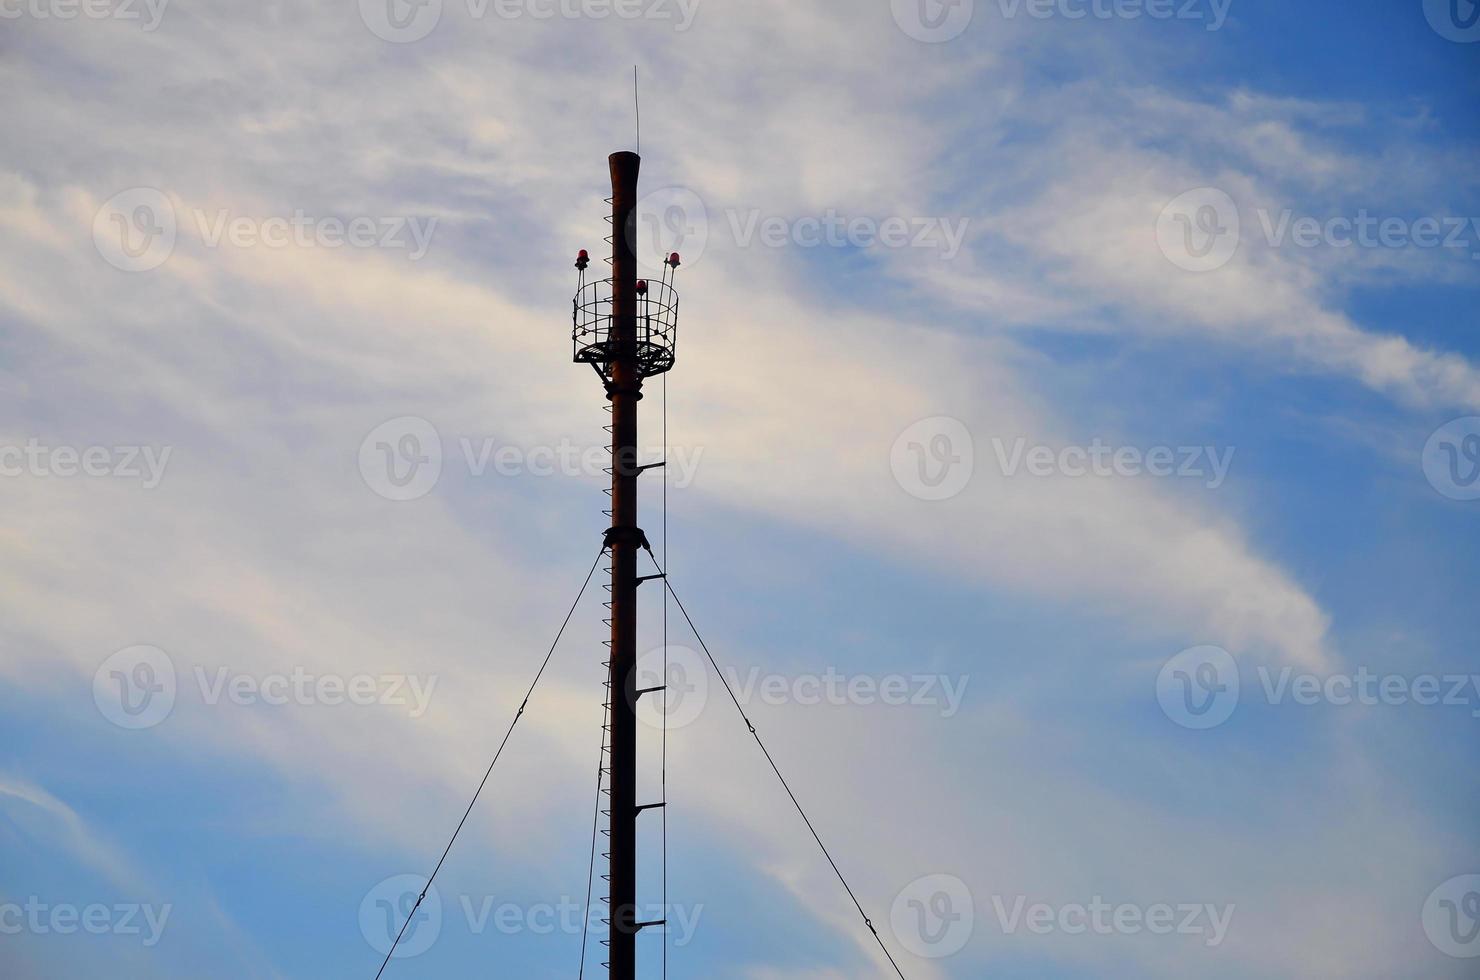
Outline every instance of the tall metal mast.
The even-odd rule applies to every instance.
[[[574,361],[591,364],[603,381],[611,412],[611,524],[605,535],[611,561],[609,710],[610,714],[610,770],[609,967],[611,980],[635,980],[636,936],[644,926],[662,926],[663,922],[641,922],[637,900],[637,821],[640,811],[663,804],[637,804],[637,699],[662,689],[637,689],[637,553],[648,544],[638,522],[638,478],[644,467],[637,456],[638,410],[644,378],[670,370],[674,362],[678,298],[671,281],[680,260],[676,253],[664,260],[662,281],[653,284],[638,278],[636,205],[640,157],[624,150],[610,155],[612,254],[610,279],[588,282],[584,279],[588,256],[583,249],[576,262],[581,277],[574,302]]]
[[[639,697],[666,691],[666,682],[647,689],[637,689],[637,588],[645,579],[666,579],[666,568],[651,576],[637,576],[638,551],[651,548],[638,522],[638,479],[642,472],[667,462],[639,463],[637,444],[638,408],[644,379],[671,370],[675,362],[678,298],[674,283],[681,258],[675,251],[663,259],[660,281],[638,279],[636,206],[640,157],[626,151],[610,154],[612,247],[610,278],[587,282],[589,254],[584,248],[577,255],[578,287],[573,302],[574,362],[589,364],[602,380],[611,413],[611,519],[601,551],[611,559],[608,679],[601,774],[606,778],[609,809],[609,977],[613,980],[636,980],[636,937],[645,926],[666,926],[666,907],[655,922],[639,919],[636,822],[643,811],[666,806],[666,717],[663,800],[642,805],[637,804],[637,706]],[[390,945],[375,977],[379,980],[416,915],[524,712],[600,561],[597,556],[464,815]],[[902,972],[727,682],[676,592],[666,589],[731,697],[743,721],[894,972],[904,980]],[[581,969],[584,974],[586,948],[583,937]],[[666,904],[667,874],[665,865],[663,889]]]
[[[612,225],[611,338],[613,348],[608,395],[612,410],[612,523],[607,535],[611,551],[611,752],[610,977],[614,980],[635,980],[636,897],[636,755],[637,751],[636,692],[637,562],[640,534],[637,505],[637,429],[642,380],[637,364],[636,223],[633,219],[640,158],[633,152],[618,152],[609,157],[612,188]]]

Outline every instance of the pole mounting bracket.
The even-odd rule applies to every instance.
[[[651,546],[642,528],[625,526],[611,526],[605,532],[603,547],[609,550],[619,538],[627,534],[635,533],[637,547],[652,552]]]

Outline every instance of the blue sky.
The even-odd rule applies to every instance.
[[[7,977],[374,977],[387,880],[431,869],[600,543],[602,396],[589,371],[568,361],[572,254],[603,249],[607,152],[632,147],[630,66],[641,69],[644,247],[684,252],[678,368],[667,380],[672,580],[909,978],[1457,978],[1470,975],[1476,890],[1477,502],[1470,456],[1479,434],[1480,46],[1467,0],[1289,4],[1248,0],[1148,3],[634,2],[603,19],[599,2],[166,1],[93,4],[0,2],[7,138],[0,160],[0,973]],[[673,975],[754,980],[830,980],[889,973],[714,679],[675,708],[670,736],[669,885]],[[437,934],[386,976],[573,976],[582,943],[566,907],[584,897],[600,718],[600,594],[594,585],[439,880]],[[1161,905],[1200,911],[1189,930],[1064,928],[1100,900],[1142,918]],[[322,687],[270,704],[297,677],[371,686],[360,704]],[[1405,703],[1341,704],[1342,682],[1388,683]],[[660,593],[645,590],[642,649],[662,646]],[[1200,453],[1185,476],[1145,472],[1155,451]],[[660,901],[652,827],[644,831],[643,902]],[[641,441],[657,453],[663,390],[651,384]],[[1092,446],[1141,463],[1080,475]],[[657,733],[645,729],[643,793],[656,793]],[[1007,921],[1014,905],[1046,909],[1042,931]],[[695,643],[671,614],[669,641],[691,667]],[[1392,233],[1345,246],[1363,215]],[[659,526],[657,482],[645,488],[644,524]],[[834,216],[844,224],[833,243],[808,237]],[[169,674],[175,696],[132,697]],[[1322,691],[1300,704],[1280,678]],[[1440,704],[1413,704],[1432,677]],[[892,221],[911,244],[878,240]]]

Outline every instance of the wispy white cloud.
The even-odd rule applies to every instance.
[[[119,848],[104,841],[97,829],[90,826],[71,807],[39,786],[12,776],[0,776],[0,798],[11,811],[30,809],[33,814],[17,813],[20,817],[41,816],[41,821],[25,820],[25,826],[41,829],[58,845],[91,871],[101,874],[113,884],[128,893],[146,894],[153,890],[149,876]]]
[[[1374,328],[1354,321],[1341,306],[1358,277],[1380,269],[1393,281],[1476,280],[1475,266],[1450,248],[1437,259],[1412,248],[1278,248],[1264,228],[1285,212],[1319,219],[1404,216],[1419,199],[1435,219],[1468,219],[1463,202],[1474,197],[1450,177],[1462,169],[1448,158],[1406,161],[1402,139],[1427,128],[1421,120],[1394,121],[1394,144],[1372,150],[1351,148],[1346,132],[1363,114],[1357,107],[1267,98],[1244,90],[1221,102],[1199,101],[1157,90],[1076,87],[1031,101],[1033,118],[1052,120],[1043,136],[1021,146],[1000,147],[974,133],[967,144],[997,161],[975,193],[983,212],[968,252],[970,274],[927,266],[911,269],[935,294],[1003,325],[1098,330],[1219,344],[1295,370],[1347,377],[1409,406],[1466,409],[1480,405],[1480,373],[1465,356],[1418,345],[1403,337],[1404,324]],[[1209,186],[1228,194],[1243,219],[1239,250],[1221,269],[1192,273],[1170,261],[1157,242],[1157,218],[1180,194]],[[1018,280],[1010,288],[994,265],[1005,256]],[[1025,318],[1014,299],[1025,290],[1036,297]],[[1014,250],[1024,249],[1035,257],[1027,263]],[[1407,183],[1393,184],[1392,173],[1403,174]]]

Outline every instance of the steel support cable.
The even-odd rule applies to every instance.
[[[580,590],[571,605],[535,676],[473,796],[436,865],[392,944],[375,977],[379,980],[388,965],[406,930],[419,908],[471,813],[493,770],[526,708],[538,684],[550,663],[556,649],[607,548],[604,544],[587,573]]]
[[[578,970],[578,980],[583,979],[588,940],[595,872],[595,862],[601,807],[602,786],[607,750],[607,741],[606,734],[608,722],[604,713],[601,744],[598,762],[596,793],[588,871],[588,883],[585,906],[586,912],[583,924],[580,964]]]
[[[873,924],[776,763],[744,709],[676,592],[666,574],[663,580],[666,592],[672,595],[674,601],[747,727],[797,811],[860,915],[866,927],[873,936],[881,951],[901,980],[906,980],[905,976]],[[660,573],[665,573],[649,547],[648,554]]]
[[[663,662],[662,699],[661,789],[662,811],[661,817],[662,853],[662,913],[664,920],[661,977],[666,980],[669,948],[667,921],[669,915],[668,898],[668,806],[667,785],[668,747],[669,675],[668,592],[665,588],[663,595],[662,620]],[[669,450],[668,433],[667,372],[662,375],[662,430],[663,454],[661,511],[663,563],[666,569],[668,562],[668,469],[666,465]]]

